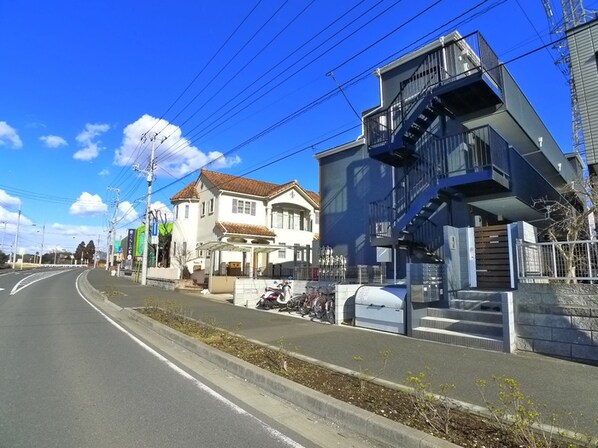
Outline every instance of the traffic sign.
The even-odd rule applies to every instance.
[[[158,236],[158,222],[154,222],[152,223],[151,232],[151,236]]]

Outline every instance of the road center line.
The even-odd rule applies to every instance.
[[[111,324],[126,335],[145,350],[183,377],[189,380],[199,389],[207,393],[224,404],[236,413],[247,416],[258,422],[261,427],[267,431],[270,435],[284,443],[288,446],[295,448],[304,448],[302,445],[267,424],[252,414],[246,411],[209,387],[195,378],[159,353],[127,330],[104,313],[87,299],[81,292],[78,283],[81,276],[87,272],[82,272],[77,278],[75,284],[77,291],[81,298],[85,301]]]

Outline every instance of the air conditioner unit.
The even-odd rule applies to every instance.
[[[375,232],[376,236],[390,236],[390,223],[388,222],[378,222],[376,223],[375,224]]]

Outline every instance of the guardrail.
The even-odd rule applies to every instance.
[[[598,241],[593,240],[566,242],[551,242],[531,243],[517,240],[518,274],[520,282],[533,282],[537,280],[543,280],[573,283],[583,281],[598,281]]]

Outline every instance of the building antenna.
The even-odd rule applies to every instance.
[[[337,86],[337,87],[357,117],[360,122],[362,118],[353,106],[346,94],[342,88],[342,87],[338,82],[335,77],[333,71],[329,71],[326,75],[332,78]]]

